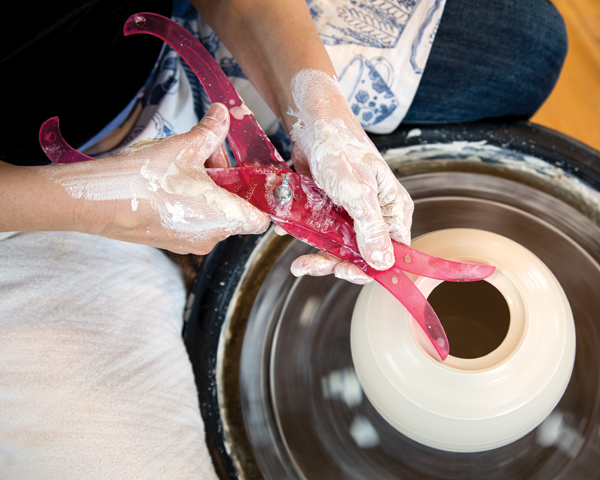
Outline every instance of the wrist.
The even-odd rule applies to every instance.
[[[58,186],[44,177],[44,173],[54,167],[26,167],[0,163],[0,197],[3,207],[0,213],[0,230],[5,231],[47,231],[70,230],[73,224],[75,205],[70,197]]]

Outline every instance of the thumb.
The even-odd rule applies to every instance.
[[[186,139],[196,145],[197,151],[197,159],[204,162],[215,152],[221,147],[229,131],[230,117],[228,109],[222,103],[213,103],[201,121],[186,134],[192,138]]]
[[[224,142],[221,146],[216,149],[216,151],[211,154],[206,161],[204,165],[208,168],[226,168],[230,166]]]

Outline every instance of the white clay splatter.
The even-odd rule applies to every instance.
[[[357,376],[353,368],[344,368],[346,369],[332,371],[326,376],[321,378],[321,385],[323,397],[327,399],[333,399],[342,401],[350,408],[356,407],[362,403],[363,399],[363,391]]]
[[[121,159],[115,160],[107,159],[95,161],[93,170],[83,163],[69,165],[67,170],[59,166],[49,169],[39,170],[41,174],[63,186],[71,197],[95,201],[130,200],[131,211],[138,211],[141,200],[147,201],[160,217],[162,225],[179,235],[190,238],[209,230],[233,232],[245,225],[253,223],[252,211],[247,218],[225,191],[215,187],[201,167],[195,170],[183,172],[173,163],[140,158],[130,158],[125,161]],[[197,226],[202,222],[202,230]]]
[[[185,223],[189,223],[185,217],[186,215],[184,207],[179,203],[171,204],[165,201],[165,206],[170,215],[170,218],[174,224]]]
[[[299,316],[299,324],[304,327],[309,326],[317,317],[316,315],[321,304],[320,298],[312,295],[310,295],[305,298],[303,307]]]
[[[575,458],[580,451],[583,445],[585,440],[577,430],[577,429],[567,423],[565,414],[557,409],[548,416],[536,430],[536,443],[544,448],[555,447],[572,458]]]
[[[422,132],[421,129],[417,128],[414,128],[409,131],[406,136],[406,139],[411,139],[409,138],[417,137],[421,136]]]
[[[136,212],[139,204],[138,203],[137,197],[133,193],[131,200],[131,207],[132,211]]]
[[[229,111],[232,117],[238,120],[242,120],[245,116],[250,115],[252,115],[252,113],[248,107],[244,104],[242,104],[242,105],[229,108]]]
[[[350,434],[360,449],[375,448],[380,442],[380,438],[378,433],[375,429],[372,424],[367,418],[360,415],[357,415],[350,426],[349,431]]]

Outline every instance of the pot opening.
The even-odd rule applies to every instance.
[[[451,282],[442,282],[430,293],[428,300],[439,318],[444,328],[450,344],[450,355],[464,359],[474,359],[482,357],[490,353],[500,346],[506,337],[510,324],[510,313],[508,305],[502,294],[492,285],[485,281],[459,283]]]

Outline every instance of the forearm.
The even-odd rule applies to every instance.
[[[327,52],[321,41],[304,0],[192,0],[192,3],[230,51],[256,89],[289,132],[297,118],[287,114],[289,108],[296,109],[291,90],[291,80],[294,75],[304,69],[317,69],[331,76],[336,74]]]
[[[74,199],[68,195],[64,188],[49,179],[47,175],[41,173],[45,169],[50,169],[55,167],[26,167],[16,166],[0,161],[0,200],[2,207],[0,211],[0,231],[88,231],[87,226],[80,221],[82,209],[86,208],[82,202]]]

